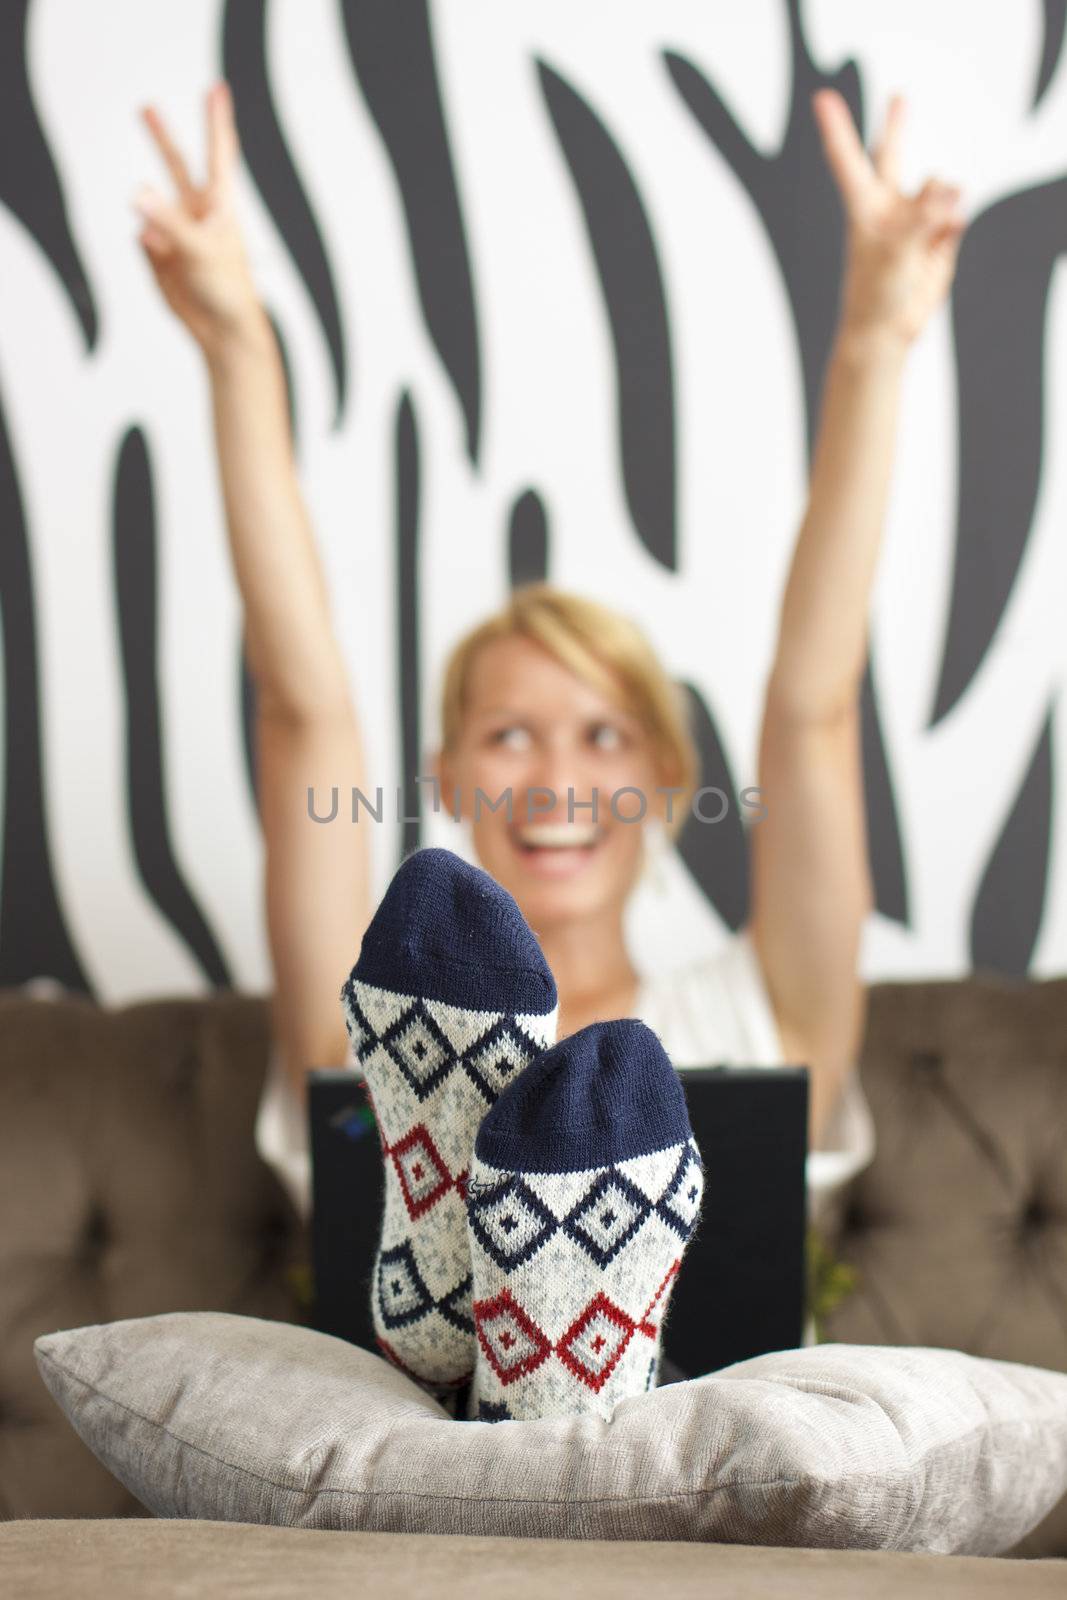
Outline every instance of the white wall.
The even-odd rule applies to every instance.
[[[660,52],[683,54],[711,80],[758,152],[772,157],[783,139],[792,77],[784,6],[774,3],[439,0],[431,9],[442,95],[468,241],[480,340],[483,422],[477,465],[468,456],[462,407],[422,315],[397,180],[347,54],[341,11],[332,0],[276,0],[268,7],[267,62],[275,109],[338,286],[351,391],[340,426],[323,328],[281,230],[248,172],[240,196],[257,278],[284,335],[293,373],[302,479],[327,564],[337,619],[366,728],[372,784],[398,782],[393,428],[400,393],[412,394],[422,450],[422,700],[432,706],[442,658],[457,635],[499,602],[507,585],[505,522],[514,496],[533,484],[550,512],[553,579],[638,614],[674,672],[701,688],[741,786],[754,782],[761,685],[773,646],[775,610],[804,499],[806,459],[799,335],[758,207],[676,93]],[[136,244],[132,192],[163,174],[135,112],[151,99],[198,163],[203,159],[203,91],[222,70],[222,8],[213,0],[35,0],[28,39],[29,84],[100,321],[89,349],[67,290],[24,217],[0,207],[0,388],[26,520],[39,680],[46,835],[58,902],[89,984],[105,999],[202,989],[206,973],[136,869],[126,798],[125,730],[112,559],[111,499],[117,447],[130,426],[143,428],[155,473],[160,696],[167,817],[175,861],[238,985],[268,983],[260,903],[261,851],[243,757],[236,669],[241,635],[214,467],[207,388],[196,350],[162,304]],[[870,977],[966,970],[974,899],[1051,707],[1054,781],[1047,891],[1031,971],[1060,972],[1067,963],[1066,784],[1063,780],[1067,486],[1062,448],[1067,400],[1067,275],[1053,269],[1045,322],[1043,466],[1034,519],[1009,601],[970,686],[943,720],[928,726],[945,640],[956,538],[957,396],[951,309],[937,315],[908,366],[896,475],[872,617],[873,669],[902,837],[911,922],[873,917],[864,958]],[[909,189],[932,173],[962,183],[970,216],[1065,172],[1067,71],[1061,64],[1036,111],[1030,109],[1043,43],[1041,6],[818,3],[802,7],[808,49],[826,72],[853,56],[874,122],[895,88],[912,100],[904,174]],[[626,157],[653,226],[670,314],[678,430],[678,570],[656,562],[636,536],[619,474],[611,335],[578,201],[531,62],[545,60],[595,107]],[[694,945],[713,946],[723,927],[678,862],[633,907],[638,956],[655,961],[657,928],[685,926]],[[396,864],[397,831],[374,831],[380,887]],[[26,768],[8,745],[5,810]],[[455,842],[441,823],[429,841]]]

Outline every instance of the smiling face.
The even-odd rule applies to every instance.
[[[627,707],[623,690],[600,689],[583,680],[538,643],[519,635],[508,635],[479,645],[467,673],[462,723],[452,748],[440,760],[445,804],[458,787],[480,864],[515,898],[531,926],[542,933],[561,923],[620,911],[640,872],[644,826],[624,819],[641,811],[636,795],[620,796],[613,815],[611,797],[622,788],[635,788],[647,797],[647,818],[662,811],[653,746],[645,727]],[[475,807],[476,788],[492,801],[511,791],[511,819],[504,804],[494,811],[483,800]],[[597,794],[596,822],[588,806]],[[568,817],[568,790],[574,797]]]

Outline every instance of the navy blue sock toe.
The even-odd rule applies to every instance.
[[[556,986],[538,943],[512,896],[486,873],[445,849],[424,847],[403,861],[365,934],[352,979],[390,991],[413,994],[470,1010],[536,1015],[551,1011],[557,1003]]]
[[[591,1024],[538,1055],[502,1093],[481,1124],[475,1146],[477,1158],[494,1167],[511,1170],[558,1173],[609,1165],[660,1150],[689,1138],[691,1132],[682,1084],[656,1033],[634,1018]]]

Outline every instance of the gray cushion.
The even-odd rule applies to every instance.
[[[711,1376],[636,1396],[619,1407],[609,1423],[593,1417],[496,1424],[454,1421],[413,1383],[373,1354],[305,1328],[216,1313],[179,1313],[53,1333],[34,1346],[44,1380],[84,1440],[146,1507],[162,1516],[349,1529],[585,1538],[656,1539],[990,1554],[1009,1549],[1067,1490],[1067,1375],[940,1350],[828,1345],[760,1357]]]

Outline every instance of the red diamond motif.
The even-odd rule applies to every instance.
[[[479,1343],[500,1382],[505,1386],[536,1370],[551,1352],[551,1343],[516,1302],[508,1290],[504,1290],[492,1300],[475,1302],[472,1311]]]
[[[679,1270],[681,1262],[680,1257],[672,1265],[643,1314],[637,1326],[637,1331],[654,1340],[658,1337],[659,1327],[652,1317],[653,1312],[662,1298],[664,1302],[659,1314],[661,1319],[666,1307],[666,1298],[673,1286],[673,1281]]]
[[[636,1330],[633,1320],[601,1292],[597,1294],[555,1346],[556,1354],[574,1375],[595,1393],[599,1392],[617,1365]]]
[[[396,1144],[390,1147],[388,1153],[393,1162],[407,1208],[412,1219],[416,1220],[434,1206],[453,1186],[452,1176],[437,1150],[426,1128],[420,1124],[413,1128]]]

